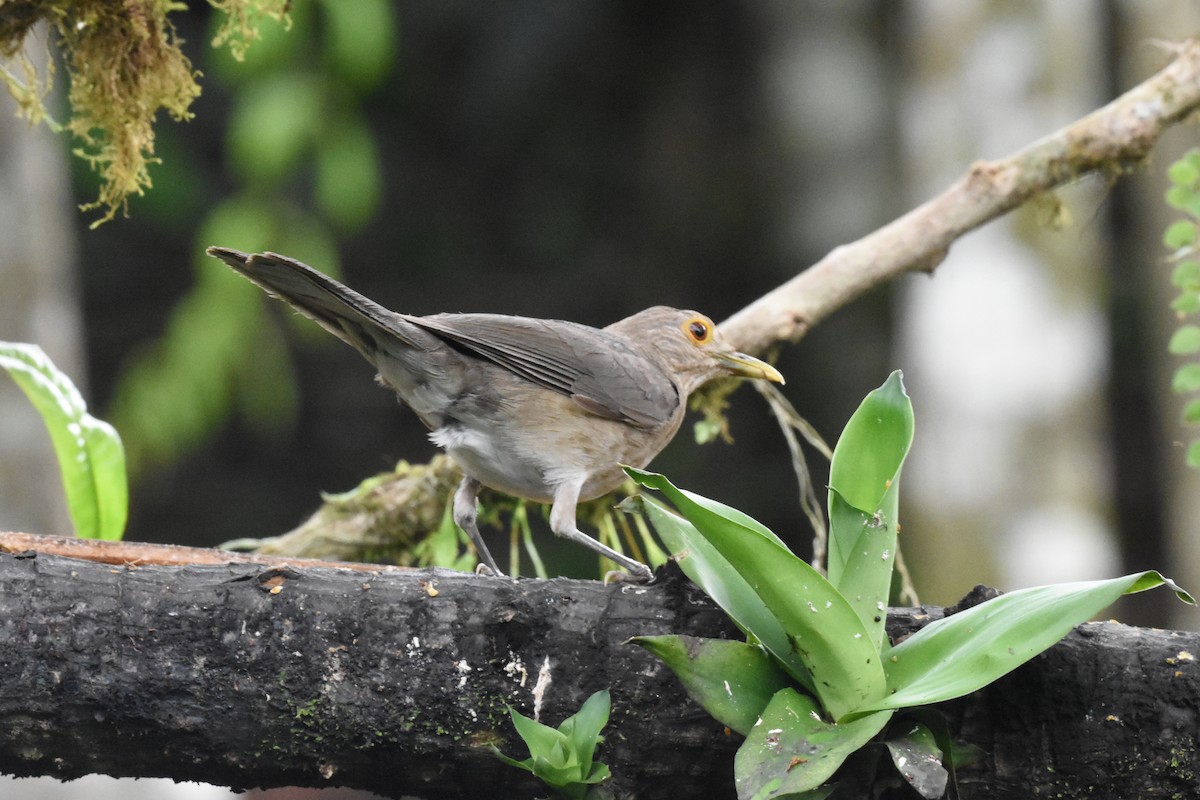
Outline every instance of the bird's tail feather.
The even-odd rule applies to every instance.
[[[251,254],[224,247],[209,247],[206,252],[217,258],[273,296],[286,302],[298,311],[353,347],[374,363],[381,342],[396,337],[414,346],[412,326],[405,323],[392,312],[318,271],[296,260],[270,252]]]

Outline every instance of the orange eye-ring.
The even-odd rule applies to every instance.
[[[712,325],[707,320],[700,317],[694,317],[686,322],[683,327],[686,334],[695,344],[702,345],[706,343],[711,339],[712,333]]]

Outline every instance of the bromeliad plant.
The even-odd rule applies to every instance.
[[[583,800],[596,794],[594,788],[610,777],[610,771],[606,764],[594,761],[595,748],[604,740],[600,733],[608,721],[610,709],[610,697],[606,689],[592,694],[577,713],[565,719],[557,729],[549,727],[510,708],[510,716],[517,732],[525,742],[530,752],[530,758],[518,761],[501,753],[496,746],[490,748],[503,763],[529,771],[569,800]]]
[[[737,792],[743,800],[789,797],[823,798],[834,788],[826,783],[849,756],[880,735],[900,710],[956,698],[982,688],[1046,649],[1122,595],[1167,584],[1187,603],[1193,598],[1153,570],[1109,580],[1052,585],[1011,592],[935,622],[892,646],[884,630],[897,546],[900,471],[913,437],[913,410],[898,371],[863,401],[847,425],[832,458],[829,492],[830,531],[828,577],[797,557],[769,530],[741,512],[675,487],[662,474],[626,469],[640,485],[661,492],[679,512],[648,496],[640,505],[689,578],[709,594],[748,636],[745,642],[669,635],[633,639],[672,667],[691,696],[722,723],[746,737],[734,761]],[[894,763],[923,797],[940,797],[946,789],[945,748],[928,725],[911,718],[883,736]]]

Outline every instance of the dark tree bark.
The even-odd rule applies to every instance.
[[[565,580],[515,582],[437,571],[364,572],[326,568],[273,568],[251,565],[117,566],[42,554],[0,555],[0,773],[71,778],[94,772],[123,776],[163,776],[235,786],[354,786],[392,797],[534,797],[549,794],[538,783],[492,758],[487,743],[524,758],[506,717],[505,702],[529,714],[540,694],[542,720],[555,725],[595,690],[610,688],[614,712],[598,757],[613,768],[617,797],[732,797],[732,757],[739,741],[689,701],[670,672],[639,648],[623,643],[632,635],[670,632],[729,637],[736,633],[720,611],[673,570],[648,587]],[[964,797],[1023,798],[1042,793],[1061,797],[1194,796],[1200,789],[1196,744],[1200,681],[1194,659],[1200,634],[1144,630],[1103,622],[1082,626],[1055,648],[983,692],[944,707],[954,731],[985,753],[978,765],[959,774]],[[894,634],[940,615],[940,609],[893,613]]]

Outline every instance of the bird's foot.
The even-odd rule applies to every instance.
[[[641,585],[652,582],[654,578],[653,572],[647,566],[640,564],[636,565],[641,569],[635,569],[631,571],[616,570],[608,571],[603,578],[603,582],[605,586],[616,583]]]
[[[503,578],[507,576],[504,573],[496,569],[481,561],[476,566],[474,571],[476,575],[487,577],[496,577]]]

